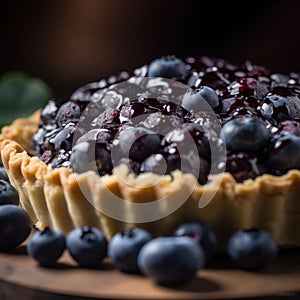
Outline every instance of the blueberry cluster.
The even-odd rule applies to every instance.
[[[108,245],[108,255],[115,267],[121,271],[128,273],[141,273],[148,276],[158,282],[165,285],[178,284],[185,282],[193,278],[197,271],[205,268],[210,261],[214,258],[217,252],[218,243],[214,232],[205,224],[198,222],[190,222],[182,224],[175,229],[172,236],[168,236],[152,238],[148,232],[139,228],[135,228],[120,232],[115,234]],[[239,231],[232,235],[228,241],[227,250],[228,255],[237,266],[246,270],[257,271],[266,267],[276,259],[278,253],[276,244],[270,234],[262,230],[253,228],[253,229]]]
[[[32,225],[30,217],[24,209],[18,206],[19,204],[19,196],[17,192],[14,188],[10,183],[6,172],[2,164],[1,155],[0,156],[0,250],[13,250],[25,241],[29,235],[31,231]]]
[[[66,249],[67,249],[72,258],[77,262],[79,266],[90,268],[94,268],[98,267],[106,255],[107,253],[107,242],[105,236],[98,228],[92,227],[84,227],[75,229],[68,234],[66,238],[61,231],[51,229],[50,227],[46,227],[43,231],[38,231],[32,236],[27,245],[28,254],[34,258],[38,262],[40,266],[49,267],[53,266],[62,255]]]
[[[126,164],[136,174],[150,171],[159,174],[169,173],[176,169],[194,174],[201,184],[206,183],[208,174],[213,167],[211,147],[211,135],[207,128],[211,130],[215,127],[207,107],[214,112],[217,117],[218,126],[223,126],[222,135],[226,143],[227,155],[226,171],[231,173],[239,182],[267,173],[281,175],[292,169],[300,169],[300,77],[298,73],[291,73],[287,75],[272,73],[265,68],[247,61],[242,65],[234,65],[224,60],[205,57],[189,57],[184,61],[172,55],[153,60],[150,64],[137,69],[131,74],[124,72],[107,79],[85,85],[73,93],[68,101],[51,100],[42,112],[40,126],[33,138],[34,153],[53,167],[76,167],[76,172],[86,171],[86,166],[92,165],[91,158],[96,159],[97,169],[100,175],[111,174],[113,167],[121,163]],[[189,86],[192,90],[179,99],[165,96],[174,94],[178,86],[165,79],[171,79]],[[145,95],[141,88],[145,77],[154,78],[147,85],[151,92]],[[74,135],[78,121],[88,124],[87,128],[81,125],[79,134]],[[191,149],[189,138],[193,140],[196,149]],[[114,85],[126,81],[126,85]],[[137,121],[146,114],[147,118]],[[200,170],[195,170],[195,166],[200,166]],[[112,157],[112,153],[116,154],[117,159]],[[133,96],[128,99],[128,93]]]
[[[44,267],[53,266],[66,248],[73,259],[77,262],[80,267],[93,268],[98,268],[107,255],[114,267],[124,273],[143,274],[153,279],[160,284],[167,285],[181,284],[193,278],[198,271],[206,267],[209,262],[214,258],[217,252],[218,243],[214,232],[205,224],[198,222],[183,223],[175,229],[173,235],[153,238],[148,231],[140,228],[132,228],[121,232],[117,232],[108,243],[103,234],[99,229],[92,227],[76,228],[67,235],[66,239],[60,231],[55,231],[47,227],[45,230],[36,232],[29,241],[27,247],[28,253]],[[262,230],[256,229],[240,230],[232,235],[228,241],[227,250],[228,255],[237,266],[245,270],[258,271],[270,265],[276,258],[278,253],[277,246],[270,234]]]

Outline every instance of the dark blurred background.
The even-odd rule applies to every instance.
[[[199,1],[125,0],[37,0],[15,1],[1,1],[1,40],[0,55],[1,59],[0,74],[12,70],[21,70],[45,80],[52,87],[57,97],[66,97],[75,89],[86,82],[102,78],[122,70],[131,70],[135,67],[142,65],[163,54],[175,54],[181,57],[196,54],[202,54],[221,57],[238,63],[250,58],[254,63],[265,65],[272,70],[283,72],[288,71],[300,71],[300,1],[269,0],[231,1],[197,0]]]

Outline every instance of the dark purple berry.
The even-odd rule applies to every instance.
[[[31,231],[32,227],[32,223],[30,218],[28,214],[24,209],[20,207],[15,205],[8,204],[6,205],[1,205],[0,208],[0,250],[10,250],[15,248],[25,241],[29,235]]]
[[[258,157],[255,153],[231,153],[233,154],[228,154],[226,163],[226,167],[225,171],[231,173],[237,182],[242,182],[247,179],[254,179],[262,174],[266,173],[267,169],[265,165],[262,163],[262,159]]]
[[[208,260],[212,258],[216,253],[217,249],[217,239],[215,234],[212,230],[211,228],[204,224],[199,222],[191,222],[183,224],[182,224],[175,229],[174,234],[176,236],[187,236],[191,238],[196,242],[202,247],[204,251],[206,256],[206,260]]]
[[[292,134],[288,132],[274,139],[269,147],[268,152],[268,156],[267,163],[269,168],[275,170],[283,170],[296,169],[300,168],[300,137]]]
[[[177,58],[174,56],[166,56],[152,61],[149,65],[147,76],[150,77],[160,77],[174,79],[184,79],[186,78],[188,74],[188,70],[186,65],[181,59]]]
[[[232,97],[234,98],[229,98],[223,99],[223,100],[220,107],[219,108],[221,113],[229,115],[234,115],[234,113],[238,110],[245,109],[251,112],[251,114],[258,114],[257,110],[259,106],[259,101],[253,97],[246,97],[248,98],[240,97]]]
[[[15,205],[19,205],[19,196],[17,192],[13,186],[8,182],[4,180],[0,180],[0,206],[3,205],[10,204]]]
[[[167,134],[170,131],[177,127],[181,126],[184,121],[183,119],[179,117],[174,115],[170,115],[166,116],[167,115],[162,114],[162,112],[155,112],[157,113],[152,113],[146,116],[145,120],[142,123],[144,127],[157,133],[163,136]]]
[[[37,231],[30,239],[27,244],[27,250],[28,254],[34,258],[40,265],[45,267],[49,267],[53,266],[63,253],[65,249],[65,238],[62,232],[53,230],[48,227],[41,231]]]
[[[120,112],[116,109],[110,109],[106,110],[102,113],[99,116],[96,121],[96,124],[97,128],[107,129],[108,130],[113,131],[117,131],[120,125]]]
[[[9,182],[9,179],[6,171],[4,167],[2,166],[0,166],[0,180],[3,180]]]
[[[119,138],[120,147],[124,154],[128,156],[129,158],[140,162],[152,154],[157,152],[160,148],[160,136],[154,132],[144,128],[140,127],[134,128],[128,128],[121,132]]]
[[[98,229],[94,227],[83,227],[81,228],[77,228],[73,230],[67,235],[66,242],[66,246],[70,254],[73,258],[79,265],[83,267],[94,268],[98,267],[107,254],[107,241],[103,233]]]
[[[216,108],[219,104],[219,98],[216,92],[211,88],[207,86],[201,86],[194,91],[190,91],[186,93],[183,97],[182,101],[182,105],[186,110],[191,111],[200,111],[212,109]]]
[[[256,118],[244,117],[240,117],[231,120],[225,123],[222,128],[222,132],[228,149],[234,152],[249,152],[258,151],[264,149],[267,145],[271,137],[270,132],[267,128],[265,124],[262,120]]]
[[[204,127],[197,123],[186,123],[183,125],[183,129],[187,131],[186,132],[185,134],[189,134],[195,143],[197,149],[200,156],[205,158],[210,161],[210,148],[209,141],[207,137],[207,133],[204,128]]]
[[[222,74],[221,72],[215,71],[209,71],[211,72],[206,72],[203,76],[200,82],[201,85],[204,86],[208,86],[212,88],[214,90],[221,94],[223,94],[227,92],[227,86],[228,86],[230,82],[226,75]]]
[[[77,143],[93,141],[96,141],[100,143],[107,143],[113,140],[113,136],[108,129],[93,129],[91,130],[79,138],[78,137]]]
[[[177,148],[180,154],[188,154],[191,150],[195,152],[198,150],[200,155],[204,157],[209,157],[210,153],[209,144],[204,130],[202,126],[196,123],[185,123],[182,127],[178,128],[172,130],[166,134],[162,141],[162,145],[165,146],[171,145],[167,148]]]
[[[59,109],[55,118],[57,123],[60,127],[66,124],[71,122],[76,124],[78,121],[80,117],[82,112],[80,107],[78,104],[71,102],[66,102],[66,103],[62,105]]]
[[[108,255],[115,267],[120,270],[124,272],[133,273],[138,273],[140,272],[137,261],[138,254],[143,246],[153,238],[150,233],[143,229],[137,228],[133,228],[115,234],[112,238],[108,246]]]
[[[83,142],[76,144],[72,150],[71,157],[71,163],[73,170],[77,173],[82,173],[86,172],[90,170],[98,171],[100,176],[111,173],[113,167],[111,159],[111,154],[109,145],[105,142],[87,141],[88,142]]]
[[[274,240],[270,234],[265,231],[258,229],[250,229],[248,230],[242,230],[237,232],[231,236],[228,242],[227,249],[228,254],[231,259],[241,268],[253,271],[261,270],[269,265],[276,259],[278,252],[277,246]]]
[[[143,273],[161,284],[168,285],[174,285],[183,283],[193,278],[197,271],[203,267],[205,262],[205,254],[201,247],[190,238],[185,236],[181,236],[179,237],[159,237],[152,240],[143,247],[139,253],[138,258],[138,265],[142,272]]]
[[[296,118],[300,118],[300,91],[295,89],[291,89],[283,87],[277,87],[270,92],[264,99],[261,105],[260,109],[263,116],[268,120],[275,123],[287,120],[295,119]]]

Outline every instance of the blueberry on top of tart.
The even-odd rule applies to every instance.
[[[39,129],[33,137],[33,147],[36,155],[54,168],[63,167],[71,167],[75,164],[89,165],[90,155],[83,154],[93,150],[99,175],[111,174],[114,166],[125,163],[133,173],[138,174],[145,172],[164,173],[168,174],[177,169],[196,175],[200,184],[206,183],[212,167],[210,143],[210,134],[202,127],[207,117],[207,107],[216,114],[227,148],[227,156],[226,171],[232,174],[236,180],[241,182],[249,178],[253,179],[265,173],[276,174],[300,168],[300,155],[298,138],[300,111],[300,91],[298,74],[293,73],[289,75],[273,74],[263,67],[257,66],[247,61],[242,65],[233,65],[223,60],[204,57],[188,58],[184,61],[174,56],[168,56],[153,60],[150,64],[136,70],[131,74],[123,72],[114,77],[85,85],[73,93],[68,101],[51,100],[42,111]],[[179,98],[173,97],[178,87],[164,78],[175,80],[190,87],[191,91]],[[192,139],[196,146],[191,151],[188,137]],[[77,123],[80,122],[80,134],[74,134]],[[146,84],[151,93],[145,94],[143,88]],[[142,77],[152,77],[155,79],[143,82]],[[294,157],[286,163],[286,157],[289,153]],[[194,170],[194,164],[200,164],[199,172]],[[112,153],[118,153],[117,159],[112,157]],[[76,171],[86,171],[79,166]],[[292,122],[293,126],[289,126],[284,122]],[[87,126],[82,126],[82,119]],[[125,85],[119,84],[127,80]]]

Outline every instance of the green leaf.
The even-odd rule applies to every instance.
[[[44,106],[47,102],[52,96],[51,90],[47,84],[40,79],[28,76],[27,74],[20,72],[15,71],[6,73],[0,77],[0,126],[4,124],[8,124],[12,122],[15,118],[28,116],[38,109]]]

